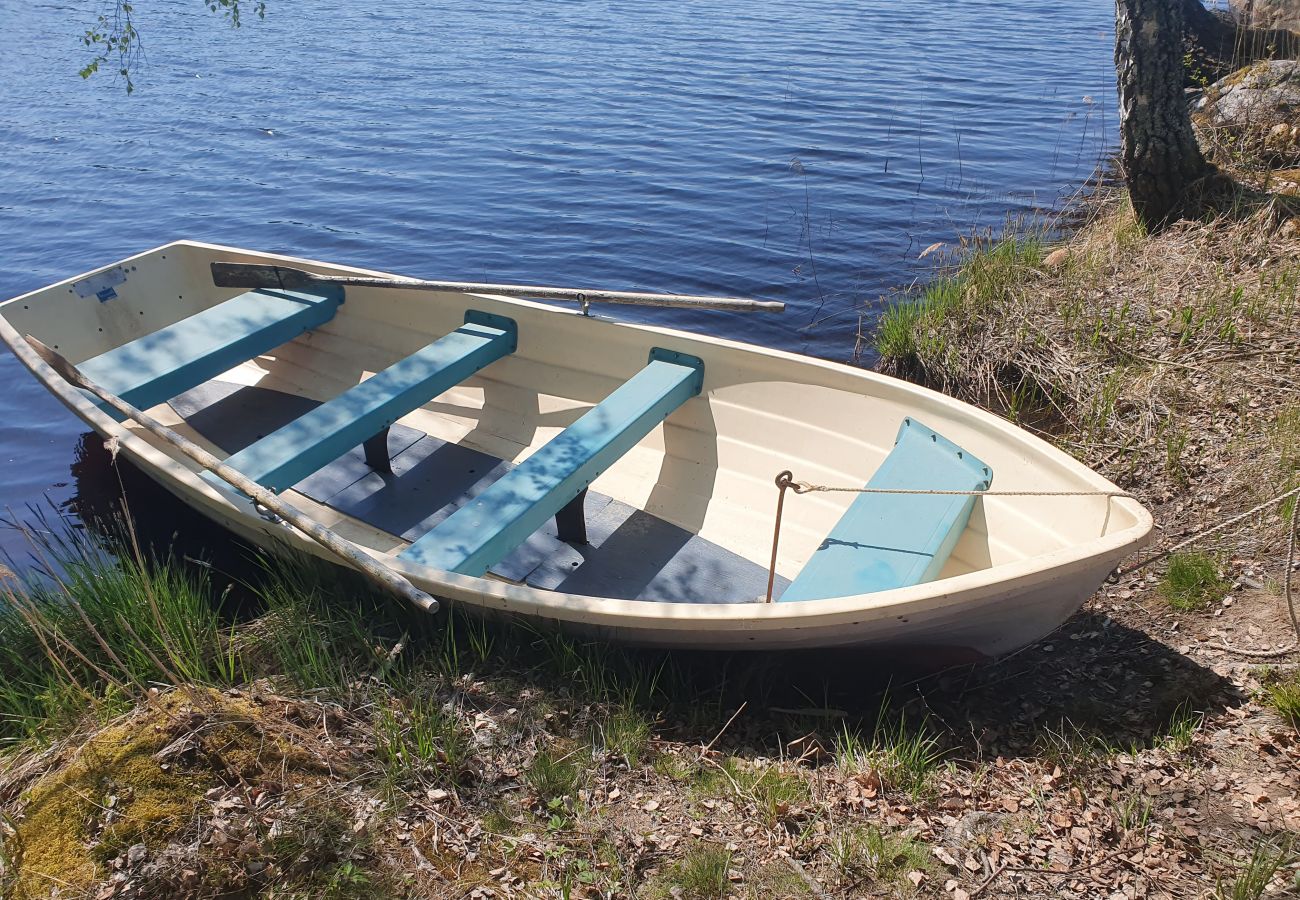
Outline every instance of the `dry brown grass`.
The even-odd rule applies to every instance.
[[[1055,250],[1036,236],[1003,239],[976,247],[919,297],[885,315],[878,344],[883,371],[912,377],[1037,429],[1157,506],[1172,502],[1196,519],[1229,514],[1293,486],[1297,477],[1295,443],[1300,406],[1300,247],[1295,220],[1275,201],[1237,194],[1233,207],[1206,221],[1182,223],[1157,236],[1145,236],[1120,193],[1094,199],[1088,224]],[[1229,549],[1272,552],[1282,547],[1283,522],[1272,514],[1262,528],[1240,533]]]

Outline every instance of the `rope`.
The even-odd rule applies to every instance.
[[[1204,538],[1230,527],[1270,507],[1278,504],[1293,496],[1300,495],[1300,487],[1298,487],[1257,505],[1249,510],[1194,534],[1190,537],[1162,551],[1149,555],[1125,570],[1125,573],[1135,571],[1169,556],[1190,545],[1198,542]],[[1291,517],[1292,533],[1286,579],[1289,594],[1291,564],[1294,562],[1296,514],[1294,509]],[[1292,614],[1293,626],[1295,623],[1295,615],[1293,610]],[[1300,634],[1300,626],[1296,630]]]
[[[1131,493],[1119,490],[1105,491],[958,490],[904,489],[818,485],[805,481],[795,481],[791,472],[787,470],[777,475],[775,483],[779,491],[766,602],[771,602],[785,493],[788,488],[798,494],[817,492],[835,492],[898,495],[1042,497],[1097,496],[1111,498],[1138,499]],[[1143,558],[1128,568],[1117,567],[1109,578],[1113,581],[1123,574],[1129,574],[1168,557],[1182,549],[1230,527],[1292,497],[1300,497],[1300,485],[1246,511],[1202,530],[1168,548]],[[1300,521],[1300,499],[1291,510],[1288,533],[1288,551],[1284,577],[1284,594],[1292,626],[1298,640],[1285,648],[1269,651],[1254,651],[1242,650],[1223,644],[1214,646],[1247,656],[1267,657],[1284,655],[1300,648],[1300,619],[1297,615],[1293,594],[1293,571],[1295,564]]]
[[[974,490],[900,489],[894,489],[863,487],[846,487],[817,485],[806,482],[791,482],[787,485],[797,494],[802,494],[814,492],[840,492],[878,494],[960,496],[1033,496],[1050,497],[1073,496],[1092,496],[1137,499],[1133,494],[1122,491],[1078,491]],[[778,481],[779,488],[782,482]]]

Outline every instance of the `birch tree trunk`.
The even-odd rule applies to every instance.
[[[1184,10],[1181,0],[1116,0],[1116,40],[1115,59],[1118,79],[1121,132],[1121,160],[1136,217],[1150,230],[1159,230],[1186,211],[1190,186],[1210,172],[1192,130],[1187,99],[1184,92],[1183,49]]]

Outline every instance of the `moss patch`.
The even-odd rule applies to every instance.
[[[18,826],[5,851],[17,864],[17,897],[47,896],[54,885],[69,893],[85,890],[105,875],[107,865],[130,846],[141,842],[151,849],[163,847],[194,827],[207,789],[253,779],[260,773],[309,766],[309,758],[279,736],[267,734],[259,707],[245,698],[200,690],[167,694],[125,720],[95,733],[30,787]]]

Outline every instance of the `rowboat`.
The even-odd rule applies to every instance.
[[[181,240],[0,303],[0,336],[30,372],[78,416],[163,487],[245,540],[275,550],[334,556],[311,532],[318,527],[355,553],[358,566],[378,569],[424,594],[476,611],[639,645],[720,649],[860,647],[946,662],[996,657],[1057,629],[1151,531],[1153,519],[1139,503],[1073,458],[1005,420],[925,388],[850,366],[718,338],[591,315],[591,305],[619,295],[406,280],[385,273]],[[580,309],[528,298],[578,297]]]

